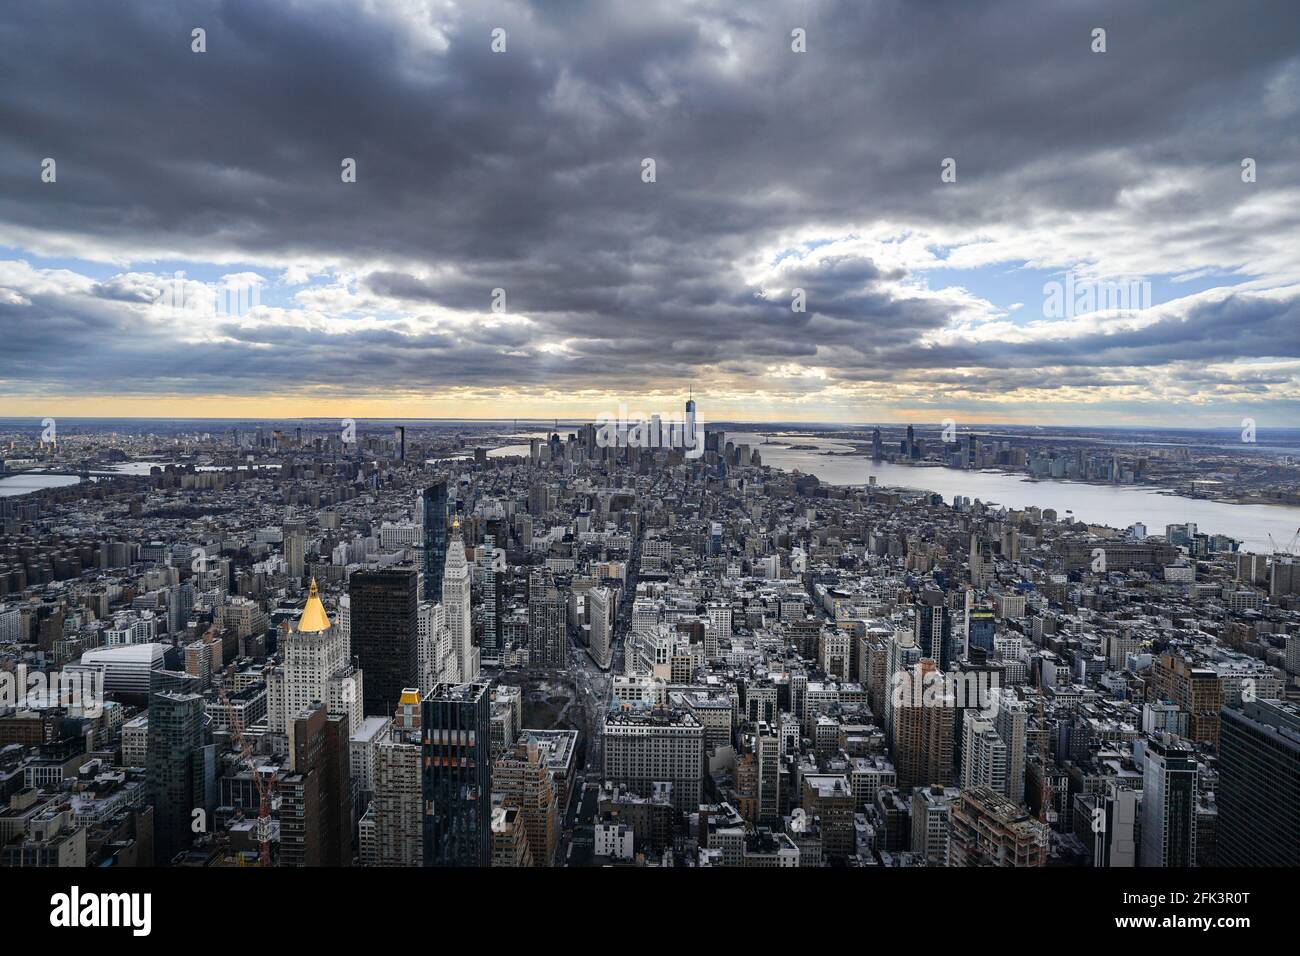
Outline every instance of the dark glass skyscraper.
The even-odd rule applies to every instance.
[[[193,837],[192,809],[201,803],[201,791],[196,782],[196,758],[204,744],[203,699],[198,694],[162,689],[150,697],[147,745],[147,778],[154,807],[156,862],[164,866],[178,853],[188,848]]]
[[[485,535],[484,545],[488,558],[483,567],[481,600],[483,611],[483,634],[481,646],[481,663],[498,664],[503,650],[501,624],[504,594],[504,572],[498,570],[495,558],[496,544],[494,535]]]
[[[1257,866],[1300,867],[1300,710],[1293,705],[1271,700],[1257,700],[1238,707],[1223,706],[1221,716],[1218,803],[1217,861],[1220,866]]]
[[[914,637],[923,655],[935,661],[941,671],[946,671],[953,658],[951,614],[945,605],[943,592],[936,590],[925,590],[916,606],[916,616],[914,620]]]
[[[422,700],[422,743],[423,838],[425,866],[489,866],[491,861],[490,694],[487,684],[470,683],[457,685],[440,683]]]
[[[996,630],[996,619],[993,611],[981,608],[969,611],[967,641],[967,653],[971,660],[982,661],[993,655]]]
[[[351,631],[352,647],[364,674],[364,711],[366,715],[387,715],[396,708],[403,688],[418,685],[418,573],[412,568],[356,571],[350,579]]]
[[[445,481],[437,481],[422,492],[421,499],[424,553],[423,557],[424,593],[426,600],[440,601],[448,544],[448,495]]]

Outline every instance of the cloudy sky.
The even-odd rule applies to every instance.
[[[0,5],[0,415],[543,417],[676,409],[692,385],[704,419],[1214,425],[1295,425],[1300,411],[1300,4],[1267,2],[921,3],[901,0],[459,3],[436,0],[41,1]],[[193,29],[206,30],[206,52],[193,52]],[[1127,293],[1094,306],[1093,289]],[[343,182],[343,160],[355,160],[356,182]],[[220,288],[244,292],[204,308]],[[943,160],[955,160],[955,182],[942,181]]]

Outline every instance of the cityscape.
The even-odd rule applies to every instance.
[[[942,428],[873,427],[856,458],[823,450],[823,460],[851,464],[859,479],[838,485],[764,459],[814,442],[816,430],[739,441],[760,425],[707,426],[690,398],[680,414],[558,428],[523,422],[101,422],[3,423],[6,478],[0,478],[0,645],[10,698],[0,718],[3,866],[1211,867],[1300,865],[1295,775],[1300,753],[1300,507],[1275,505],[1269,549],[1248,549],[1226,528],[1184,522],[1118,527],[1038,506],[1017,507],[924,489],[933,475],[1018,471],[1030,498],[1052,474],[1129,486],[1151,475],[1177,487],[1200,464],[1260,476],[1251,493],[1275,499],[1300,487],[1297,456],[1153,440],[1152,448],[1017,436],[942,435]],[[923,462],[906,486],[886,485],[872,471]],[[1178,495],[1163,498],[1172,512],[1203,503]],[[1212,502],[1228,520],[1240,504]]]
[[[741,916],[779,887],[865,926],[927,899],[998,898],[1029,931],[1287,929],[1291,891],[1278,869],[1300,867],[1300,76],[1300,7],[1292,0],[802,0],[290,0],[44,0],[0,8],[0,879],[14,894],[0,928],[106,930],[173,943],[276,903],[302,946],[369,918],[321,913],[320,900],[431,902],[430,917],[496,933],[505,906],[523,927],[628,923],[628,909],[600,891],[636,885],[648,903],[736,896]]]

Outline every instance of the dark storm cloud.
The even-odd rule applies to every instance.
[[[847,382],[887,381],[901,369],[1106,367],[1298,355],[1296,303],[1239,294],[1133,331],[1022,343],[923,344],[954,319],[950,302],[898,291],[905,274],[861,255],[775,265],[780,289],[765,298],[745,274],[755,255],[793,235],[886,222],[941,229],[1016,226],[1032,214],[1101,215],[1156,172],[1224,167],[1223,190],[1173,189],[1144,212],[1175,224],[1192,208],[1223,225],[1181,237],[1193,248],[1253,240],[1249,225],[1233,215],[1238,157],[1261,154],[1271,188],[1300,187],[1295,118],[1270,90],[1300,49],[1300,16],[1294,3],[929,3],[474,4],[413,19],[384,3],[55,2],[6,4],[0,16],[0,228],[33,243],[67,237],[137,263],[142,249],[203,261],[388,262],[359,278],[359,288],[414,316],[444,310],[488,314],[493,288],[507,289],[510,313],[528,319],[429,333],[401,323],[323,334],[275,318],[220,326],[221,340],[176,347],[128,307],[156,296],[148,278],[124,274],[74,294],[26,294],[31,305],[0,304],[0,378],[36,389],[93,389],[108,381],[144,390],[277,390],[291,374],[315,382],[636,387],[689,380],[704,365],[743,375],[788,362],[824,366]],[[940,185],[939,160],[958,158],[959,183]],[[1088,52],[1092,27],[1107,28],[1109,53]],[[809,53],[790,53],[790,28],[807,28]],[[40,160],[58,159],[58,185],[39,182]],[[358,183],[340,183],[341,158],[357,159]],[[207,54],[190,52],[192,27],[207,29]],[[808,312],[790,311],[789,289],[806,289]],[[492,28],[507,29],[507,53],[489,50]],[[656,158],[658,182],[642,184],[640,161]]]

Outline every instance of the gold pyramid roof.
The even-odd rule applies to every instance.
[[[309,595],[304,609],[297,626],[297,632],[320,632],[329,629],[331,625],[330,620],[319,597],[316,580],[312,578],[310,586]]]

